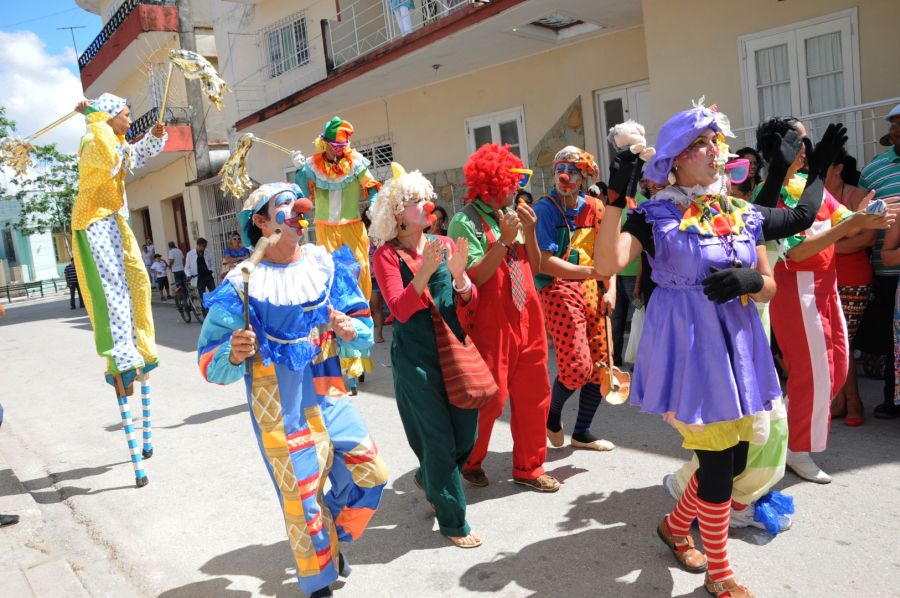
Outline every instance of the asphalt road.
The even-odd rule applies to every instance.
[[[94,354],[89,323],[84,311],[70,311],[65,299],[12,305],[0,323],[0,386],[7,419],[0,434],[0,452],[36,502],[35,516],[22,519],[51,551],[63,555],[91,595],[180,598],[272,596],[302,597],[294,578],[293,565],[277,501],[254,440],[241,386],[220,387],[203,382],[196,368],[195,345],[199,324],[183,324],[171,304],[154,306],[161,366],[152,379],[155,456],[146,463],[150,486],[136,490],[113,392],[102,380],[103,362]],[[345,549],[354,572],[338,593],[345,596],[705,596],[701,577],[680,571],[655,534],[655,525],[672,504],[659,482],[689,455],[680,448],[679,436],[659,419],[629,406],[601,406],[593,430],[620,446],[612,453],[573,452],[570,448],[550,450],[546,469],[564,483],[558,494],[539,495],[511,483],[511,439],[506,421],[498,422],[486,467],[491,484],[483,489],[467,488],[470,524],[485,542],[476,550],[455,549],[437,532],[429,507],[412,482],[416,463],[405,439],[394,402],[388,352],[389,342],[375,347],[376,368],[356,400],[389,467],[391,478],[380,509],[363,539]],[[793,529],[774,538],[758,530],[734,532],[730,558],[741,580],[760,596],[900,596],[900,464],[900,421],[885,422],[870,418],[862,428],[851,429],[838,422],[832,426],[832,446],[819,462],[836,479],[828,486],[812,485],[788,474],[779,487],[796,498],[797,511]],[[577,401],[572,398],[563,419],[571,428]],[[868,397],[880,396],[874,381],[863,382]]]

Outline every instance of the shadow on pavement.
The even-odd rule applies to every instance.
[[[533,543],[516,552],[499,554],[494,560],[473,566],[460,577],[460,585],[468,590],[487,593],[501,592],[512,583],[539,596],[594,596],[601,595],[672,596],[673,581],[670,569],[675,563],[665,546],[656,538],[655,527],[670,505],[667,498],[659,487],[647,487],[620,492],[584,494],[574,500],[565,520],[558,525],[560,533],[558,537]],[[706,595],[702,588],[703,576],[697,575],[698,590],[690,595]],[[592,571],[588,576],[582,573],[587,570]]]

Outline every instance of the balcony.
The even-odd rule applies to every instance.
[[[175,160],[194,150],[190,117],[190,108],[173,106],[166,108],[166,129],[168,133],[168,139],[161,153],[148,160],[145,168],[133,174],[129,172],[125,179],[130,182],[133,178],[140,178],[144,172],[152,172],[175,161]],[[132,122],[132,126],[126,135],[126,140],[133,144],[141,139],[152,127],[158,121],[159,107],[154,107]]]
[[[105,91],[114,89],[145,62],[153,51],[167,47],[177,41],[178,23],[178,13],[175,0],[125,0],[98,35],[78,59],[82,83],[87,97],[93,97]],[[133,43],[140,38],[144,43]]]
[[[377,0],[355,0],[341,8],[334,19],[329,19],[325,29],[330,69],[337,69],[367,54],[431,25],[438,27],[441,19],[472,4],[471,0],[422,0],[416,3],[414,8],[401,17],[392,13],[389,3]]]
[[[305,67],[309,76],[293,78],[291,86],[282,85],[278,97],[272,97],[273,84],[258,74],[243,74],[236,78],[248,82],[234,90],[239,110],[236,131],[252,129],[258,135],[318,118],[333,111],[335,105],[350,106],[461,76],[483,69],[541,53],[558,46],[637,26],[642,22],[641,5],[631,0],[495,0],[487,3],[464,0],[416,0],[406,35],[385,0],[340,0],[340,9],[334,17],[321,20],[324,46],[324,64],[317,60],[311,43],[312,68]]]

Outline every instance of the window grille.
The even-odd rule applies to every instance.
[[[273,25],[262,32],[268,76],[270,78],[274,78],[292,69],[308,64],[310,60],[309,43],[304,12],[300,12]]]

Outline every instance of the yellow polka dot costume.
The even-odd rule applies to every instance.
[[[75,264],[83,296],[93,327],[97,353],[107,359],[107,379],[112,383],[112,376],[121,374],[126,385],[134,378],[137,369],[149,370],[156,366],[157,359],[150,299],[150,284],[135,237],[126,220],[127,204],[125,193],[126,169],[141,167],[151,157],[162,150],[167,137],[157,138],[148,133],[142,140],[133,145],[127,143],[122,135],[116,135],[108,121],[125,108],[125,100],[111,94],[103,94],[86,109],[87,130],[79,148],[79,191],[73,207],[72,222]]]

